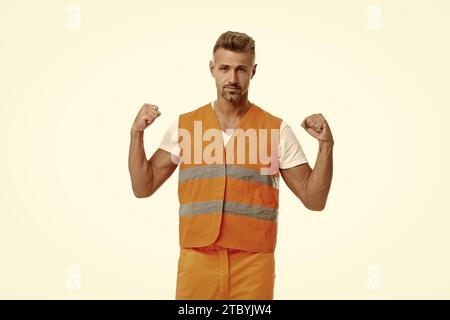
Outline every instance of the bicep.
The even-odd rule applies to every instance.
[[[307,162],[287,169],[281,169],[280,167],[280,172],[283,179],[291,191],[301,200],[304,205],[308,208],[308,202],[309,204],[308,198],[306,192],[306,184],[312,169]]]
[[[150,194],[152,194],[170,177],[177,167],[179,158],[167,151],[160,148],[158,148],[149,160],[148,160],[151,166],[152,174],[152,182]]]

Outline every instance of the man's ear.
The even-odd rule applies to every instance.
[[[252,71],[252,74],[251,78],[253,78],[254,74],[255,76],[257,64],[255,64]]]
[[[212,61],[210,60],[209,64],[209,68],[212,76],[214,77],[213,71],[214,69],[214,65]]]

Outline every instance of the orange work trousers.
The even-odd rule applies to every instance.
[[[273,300],[275,276],[275,264],[274,253],[269,253],[253,252],[236,249],[226,248],[214,245],[211,251],[210,247],[198,248],[181,248],[178,262],[178,266],[176,286],[176,299],[221,300]]]

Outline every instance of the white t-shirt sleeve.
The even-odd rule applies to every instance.
[[[308,161],[298,140],[295,134],[290,126],[283,120],[280,127],[280,135],[279,154],[280,168],[285,169],[293,167],[308,162]]]
[[[179,158],[180,150],[178,142],[178,118],[176,118],[171,125],[167,130],[162,139],[160,143],[159,148],[160,148],[171,153]]]

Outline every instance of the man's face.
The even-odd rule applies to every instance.
[[[245,97],[249,87],[250,81],[256,71],[257,64],[253,64],[252,57],[250,52],[235,52],[221,48],[219,48],[214,54],[213,61],[211,61],[209,66],[212,75],[215,79],[218,94],[222,95],[228,102],[239,102]]]

